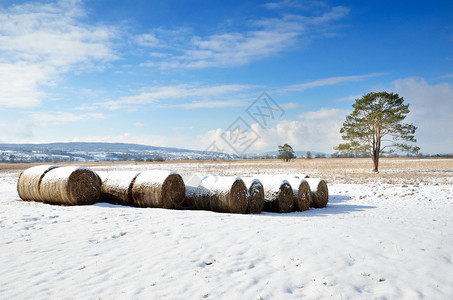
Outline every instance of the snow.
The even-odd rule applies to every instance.
[[[147,170],[149,171],[144,171],[142,172],[137,176],[134,184],[139,185],[143,184],[156,183],[163,183],[168,176],[174,174],[178,174],[175,172],[156,170]]]
[[[254,178],[256,178],[262,183],[265,190],[274,192],[278,192],[282,184],[290,184],[289,182],[284,176],[280,175],[272,175],[264,174],[262,175],[258,175]]]
[[[59,166],[55,165],[41,165],[33,167],[27,169],[23,171],[23,175],[32,176],[40,176],[47,171],[55,168],[59,168]]]
[[[288,182],[289,182],[293,190],[294,195],[297,195],[298,193],[299,188],[300,184],[304,181],[306,181],[305,179],[301,179],[293,177],[294,178],[288,178]]]
[[[256,183],[260,185],[262,185],[261,181],[258,179],[254,177],[241,177],[245,184],[248,190],[252,185],[252,184]]]
[[[186,185],[185,188],[185,193],[186,197],[199,197],[207,195],[212,195],[212,192],[204,187],[200,185],[198,186]]]
[[[323,182],[323,179],[321,178],[304,178],[304,180],[308,182],[311,187],[312,185],[316,187],[322,180]]]
[[[401,181],[390,184],[379,179],[368,178],[364,184],[329,182],[329,202],[326,208],[284,214],[264,213],[257,215],[242,215],[208,212],[126,207],[100,203],[88,206],[67,207],[20,201],[15,187],[20,171],[1,170],[0,178],[0,299],[49,299],[66,298],[89,299],[259,299],[375,299],[449,299],[453,293],[453,185],[437,178],[424,178],[424,183],[409,184]]]
[[[209,195],[215,192],[227,193],[230,191],[233,184],[236,180],[242,180],[242,178],[234,176],[219,176],[209,175],[194,174],[187,176],[183,177],[186,187],[186,196],[196,196]]]
[[[256,178],[262,183],[264,190],[264,200],[265,202],[269,202],[273,201],[279,197],[280,192],[280,188],[284,185],[288,185],[292,187],[289,182],[286,178],[286,176],[278,175],[263,174],[261,175],[257,175]]]
[[[265,186],[273,186],[273,190],[275,194],[280,187],[281,184],[285,183],[289,183],[293,191],[293,193],[297,195],[299,187],[302,181],[306,181],[310,180],[313,183],[317,183],[313,186],[316,188],[318,183],[322,179],[308,179],[306,175],[292,174],[284,175],[281,174],[277,175],[260,175],[259,178],[264,180],[266,184]],[[311,189],[313,187],[309,184]]]
[[[202,180],[201,185],[207,189],[211,191],[216,191],[225,193],[229,193],[232,187],[234,182],[238,180],[243,180],[239,177],[229,176],[205,176]]]
[[[131,171],[112,171],[110,172],[98,172],[99,175],[102,181],[110,187],[113,187],[119,190],[128,190],[133,179],[137,177],[140,173],[141,172]]]
[[[316,192],[319,184],[323,179],[319,178],[305,178],[305,179],[309,185],[312,192]],[[329,189],[329,186],[328,187]]]
[[[71,174],[77,170],[89,170],[88,168],[71,166],[66,166],[68,167],[61,167],[55,168],[48,172],[47,172],[43,178],[43,181],[48,182],[58,182],[63,181],[68,179]]]

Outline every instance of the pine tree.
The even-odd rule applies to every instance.
[[[369,154],[372,158],[374,167],[373,171],[378,172],[379,159],[381,154],[395,152],[418,153],[420,148],[415,146],[410,145],[400,141],[416,142],[414,134],[417,128],[412,124],[408,124],[402,123],[409,111],[409,104],[404,104],[404,99],[397,94],[384,92],[374,93],[373,92],[365,95],[353,104],[354,111],[347,116],[340,131],[343,139],[350,142],[342,144],[334,148],[343,154]]]

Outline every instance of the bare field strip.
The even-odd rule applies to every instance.
[[[431,158],[427,159],[403,158],[381,158],[380,163],[380,173],[376,174],[372,172],[372,161],[368,158],[340,158],[336,159],[297,159],[287,163],[277,160],[239,160],[193,161],[139,162],[90,162],[54,163],[60,165],[78,165],[92,168],[98,171],[105,171],[117,169],[122,170],[148,170],[156,169],[176,171],[182,174],[199,173],[226,176],[252,176],[258,174],[306,174],[312,177],[318,177],[326,179],[330,183],[364,183],[377,180],[384,183],[407,184],[432,183],[443,184],[453,183],[453,159],[441,159]],[[7,172],[21,171],[37,164],[0,164],[0,173]]]

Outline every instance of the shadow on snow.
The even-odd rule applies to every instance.
[[[367,210],[376,208],[375,206],[351,204],[347,204],[348,201],[353,199],[347,195],[329,195],[329,200],[327,206],[324,208],[311,208],[307,211],[287,213],[281,213],[263,212],[264,215],[269,216],[274,216],[278,217],[283,216],[294,217],[323,216],[345,214],[349,214],[349,213],[365,211]]]
[[[282,213],[264,212],[253,216],[257,216],[264,215],[262,216],[283,217],[293,217],[324,216],[344,214],[349,214],[349,213],[365,211],[371,209],[376,208],[375,206],[348,204],[348,201],[352,200],[351,196],[345,195],[329,195],[329,200],[327,206],[324,208],[310,208],[309,210],[300,212]],[[116,205],[104,202],[97,202],[92,206],[107,208],[126,208],[137,209],[137,207],[118,205]],[[227,213],[221,213],[224,216],[233,214]],[[187,212],[191,210],[179,210]]]

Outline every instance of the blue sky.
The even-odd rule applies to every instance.
[[[416,136],[422,153],[438,153],[453,152],[453,3],[449,1],[268,1],[113,1],[109,0],[27,1],[7,1],[0,2],[0,142],[13,143],[68,142],[74,141],[125,142],[203,150],[211,148],[231,153],[262,152],[276,150],[278,145],[289,143],[296,150],[309,150],[330,153],[341,140],[339,130],[355,99],[371,91],[398,92],[410,105],[411,111],[406,120],[419,127]]]

